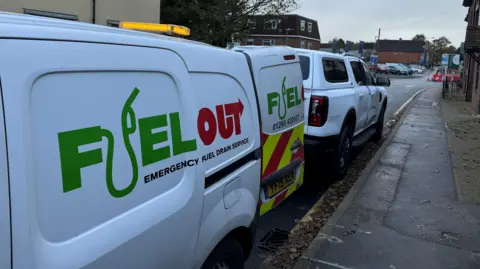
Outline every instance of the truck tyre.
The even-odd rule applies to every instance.
[[[372,138],[373,141],[377,142],[381,140],[383,135],[384,119],[385,112],[386,108],[386,105],[384,105],[383,104],[382,109],[378,117],[377,121],[375,125],[376,130]]]
[[[352,154],[352,145],[353,129],[351,125],[347,123],[342,128],[339,139],[339,142],[335,151],[333,160],[334,162],[332,166],[333,169],[332,174],[334,181],[339,181],[343,179],[348,169]]]
[[[209,256],[205,262],[200,269],[244,269],[244,253],[242,248],[238,241],[230,237],[228,237],[219,243]]]

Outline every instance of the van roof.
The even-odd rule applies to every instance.
[[[319,56],[332,58],[345,59],[345,56],[341,54],[332,53],[323,51],[312,50],[304,49],[300,49],[296,48],[294,49],[298,54],[303,55],[319,55]]]
[[[225,66],[228,66],[228,72],[244,72],[239,69],[243,60],[246,66],[245,57],[236,52],[195,41],[163,35],[151,33],[117,28],[77,22],[19,14],[0,12],[0,39],[50,40],[72,42],[80,42],[144,47],[165,49],[174,51],[181,56],[189,71],[194,72],[219,72],[219,70],[227,71]],[[239,61],[240,65],[231,65],[231,60]]]
[[[258,46],[249,45],[245,46],[237,46],[231,49],[234,51],[250,50],[249,51],[250,56],[251,55],[259,54],[266,55],[281,55],[294,54],[295,50],[292,48],[288,46]]]
[[[14,38],[37,39],[67,40],[78,41],[105,42],[118,43],[114,40],[123,37],[138,37],[153,38],[165,40],[172,40],[190,43],[194,44],[211,46],[207,44],[195,41],[158,34],[105,26],[98,25],[87,23],[70,21],[66,20],[29,15],[4,12],[0,12],[0,26],[8,26],[6,27],[0,27],[0,38]],[[100,38],[99,32],[102,34]],[[115,36],[118,38],[111,38]]]

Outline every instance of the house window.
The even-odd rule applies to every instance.
[[[301,48],[305,48],[305,41],[301,41]]]
[[[33,15],[37,16],[53,18],[68,20],[74,21],[78,21],[78,16],[69,14],[60,13],[45,11],[30,9],[24,9],[24,13],[29,15]]]
[[[311,33],[312,31],[312,23],[310,22],[308,22],[308,32]]]
[[[264,25],[264,28],[267,29],[277,29],[278,20],[267,20]]]
[[[116,27],[118,28],[120,24],[120,21],[116,20],[109,20],[108,18],[107,23],[107,25],[112,27]]]
[[[246,44],[249,45],[254,45],[254,39],[247,39],[247,40]]]
[[[248,27],[251,29],[255,29],[256,25],[256,23],[255,19],[248,19]]]
[[[392,54],[396,55],[399,53],[395,52]]]
[[[262,45],[265,46],[274,46],[275,44],[275,40],[265,39],[262,41]]]
[[[308,49],[311,50],[312,48],[312,43],[310,42],[308,42]]]
[[[305,31],[305,22],[306,21],[302,20],[300,22],[300,27],[301,31]]]

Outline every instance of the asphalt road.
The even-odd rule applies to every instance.
[[[418,76],[411,77],[411,76],[406,78],[401,76],[399,77],[394,76],[390,77],[391,81],[391,86],[387,88],[388,92],[388,103],[387,110],[385,116],[386,120],[390,119],[397,110],[414,94],[420,90],[424,88],[429,87],[436,84],[435,82],[431,82],[426,80],[426,76]]]
[[[250,269],[260,269],[262,261],[265,255],[264,251],[258,248],[261,239],[270,231],[274,228],[289,231],[296,225],[296,220],[300,220],[304,216],[323,194],[331,182],[328,178],[323,178],[320,173],[311,171],[306,167],[305,182],[303,186],[277,207],[260,218],[258,225],[256,239],[256,245],[250,257],[245,264],[245,268]],[[422,75],[410,76],[396,76],[390,75],[391,85],[388,89],[388,104],[385,116],[385,120],[389,120],[398,109],[413,95],[420,90],[434,84],[433,82],[426,81],[426,76]]]

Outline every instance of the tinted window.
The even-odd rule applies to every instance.
[[[303,80],[307,80],[309,78],[310,68],[310,58],[306,56],[299,56],[301,69]]]
[[[366,85],[375,85],[373,76],[372,76],[368,67],[364,64],[362,64],[364,69],[366,81]]]
[[[323,59],[323,63],[325,79],[329,82],[333,83],[348,82],[348,75],[347,73],[345,64],[343,60],[331,59]]]
[[[352,69],[355,77],[355,79],[358,85],[365,85],[364,74],[364,73],[361,66],[359,62],[353,61],[352,60],[351,65]]]

